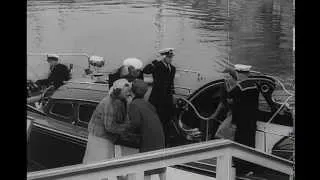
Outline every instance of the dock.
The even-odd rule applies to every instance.
[[[294,162],[280,158],[234,142],[229,140],[211,140],[211,141],[176,147],[121,157],[90,164],[82,164],[28,173],[27,180],[57,179],[72,180],[70,179],[85,180],[91,179],[102,180],[116,180],[118,176],[129,174],[133,175],[134,179],[159,179],[155,176],[145,177],[144,172],[159,168],[166,168],[166,180],[177,179],[198,179],[202,180],[209,179],[225,180],[240,179],[244,180],[283,179],[292,179]],[[244,160],[262,168],[264,173],[259,176],[247,177],[236,177],[233,165],[234,158]],[[189,163],[200,162],[210,164],[211,160],[212,166],[207,168],[216,174],[212,176],[185,170],[178,167]],[[266,172],[278,172],[272,176]]]

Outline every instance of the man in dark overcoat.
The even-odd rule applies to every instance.
[[[165,148],[165,140],[164,133],[162,125],[155,108],[152,104],[145,100],[144,97],[148,89],[148,85],[143,80],[137,79],[132,82],[132,90],[134,97],[128,108],[128,116],[131,123],[136,127],[137,127],[141,134],[140,152],[145,152]]]
[[[144,97],[148,89],[148,84],[141,79],[137,79],[132,82],[132,90],[134,97],[129,105],[128,110],[128,116],[130,121],[134,127],[137,127],[138,131],[141,135],[140,152],[144,152],[162,149],[165,148],[165,137],[163,127],[155,108],[152,104],[145,100]],[[166,179],[165,174],[166,176],[166,168],[152,169],[154,170],[145,171],[144,175],[149,177],[153,174],[158,174],[161,180]]]
[[[148,74],[152,74],[153,80],[153,84],[150,96],[149,101],[156,109],[164,128],[165,132],[166,140],[166,144],[168,141],[168,134],[170,119],[172,118],[174,105],[173,107],[174,82],[174,80],[176,69],[171,63],[174,55],[172,48],[167,48],[160,51],[160,53],[164,58],[160,60],[155,60],[150,64],[149,64],[143,69],[143,73]]]

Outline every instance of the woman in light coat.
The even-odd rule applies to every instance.
[[[126,79],[120,79],[115,81],[110,89],[109,93],[99,104],[93,114],[89,123],[88,128],[88,132],[89,132],[87,145],[85,153],[83,160],[83,163],[87,163],[109,159],[115,157],[115,147],[114,142],[117,140],[118,136],[117,134],[125,131],[130,127],[130,125],[127,119],[126,106],[126,99],[129,98],[131,85]]]

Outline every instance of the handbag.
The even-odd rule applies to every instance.
[[[225,119],[220,125],[215,135],[215,137],[220,138],[232,140],[234,140],[236,128],[236,125],[232,123],[232,116],[231,112],[228,112],[227,117]]]

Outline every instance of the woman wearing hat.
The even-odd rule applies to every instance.
[[[142,70],[143,64],[141,60],[136,58],[128,58],[124,60],[122,66],[121,66],[117,69],[115,73],[113,73],[109,74],[109,78],[108,83],[110,88],[113,84],[113,82],[121,78],[124,78],[131,82],[135,79],[142,79],[143,81],[143,75]]]
[[[164,128],[165,132],[166,140],[166,145],[168,141],[168,130],[170,120],[173,114],[173,102],[174,84],[174,80],[176,69],[171,63],[174,55],[173,48],[166,48],[158,52],[164,57],[160,61],[156,60],[152,61],[152,63],[147,65],[143,70],[143,73],[152,74],[153,78],[153,85],[149,100],[150,103],[155,106],[156,109]]]
[[[117,134],[124,132],[131,128],[131,126],[126,117],[127,117],[126,104],[127,104],[126,100],[131,94],[130,90],[131,86],[129,82],[125,79],[120,79],[115,81],[112,87],[110,88],[109,93],[98,105],[93,113],[90,121],[88,127],[88,132],[89,132],[87,145],[85,154],[83,159],[83,163],[88,163],[101,160],[115,157],[115,142],[119,136]]]

